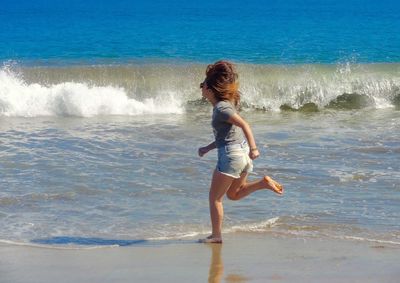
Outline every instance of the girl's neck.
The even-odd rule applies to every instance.
[[[213,96],[209,98],[209,102],[211,103],[214,108],[215,106],[219,101],[217,99],[216,100],[214,96]]]

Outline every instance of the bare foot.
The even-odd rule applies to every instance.
[[[211,235],[206,238],[202,239],[200,239],[197,241],[200,243],[207,243],[222,244],[222,238],[218,237],[214,237]]]
[[[268,176],[264,176],[264,182],[267,188],[271,190],[280,195],[284,194],[283,193],[283,186]]]

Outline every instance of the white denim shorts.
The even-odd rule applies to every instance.
[[[225,175],[235,178],[240,178],[241,173],[250,172],[253,170],[253,163],[249,156],[249,148],[246,141],[245,141],[240,144],[227,145],[222,147],[218,147],[218,162],[216,168],[219,172]]]

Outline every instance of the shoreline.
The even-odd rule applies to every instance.
[[[336,240],[328,239],[273,237],[262,234],[234,233],[225,237],[223,245],[209,244],[198,244],[193,240],[171,241],[140,244],[124,247],[104,247],[89,249],[68,249],[49,246],[49,248],[11,245],[0,243],[0,265],[1,283],[38,282],[155,282],[211,282],[357,282],[396,282],[400,275],[399,263],[400,259],[399,247],[395,245],[377,244],[347,240]]]

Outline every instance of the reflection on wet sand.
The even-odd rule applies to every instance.
[[[221,254],[222,246],[221,244],[209,244],[210,247],[212,251],[210,264],[208,282],[211,283],[217,283],[221,282],[222,277],[224,269],[222,258]]]
[[[221,282],[223,275],[224,271],[224,267],[221,254],[222,248],[223,245],[219,244],[208,244],[212,251],[210,264],[208,282],[211,283],[217,283]],[[228,274],[226,277],[226,282],[247,282],[248,278],[238,274]]]

